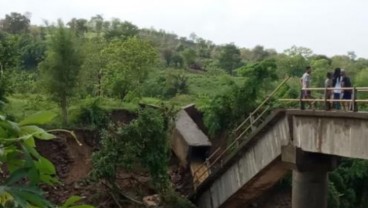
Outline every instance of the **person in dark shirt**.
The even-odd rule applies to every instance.
[[[345,70],[343,68],[341,71],[342,82],[341,80],[341,87],[344,88],[351,88],[352,86],[351,80],[350,79],[347,75]],[[352,98],[352,90],[350,89],[343,89],[342,92],[342,99],[345,100],[351,100]],[[351,110],[352,108],[351,102],[343,102],[343,109],[346,110]]]

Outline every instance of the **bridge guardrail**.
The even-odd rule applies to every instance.
[[[333,94],[333,90],[335,90],[335,88],[305,88],[301,89],[301,93],[300,94],[302,95],[304,91],[323,91],[324,93],[324,98],[302,98],[302,96],[298,99],[279,99],[279,101],[286,102],[299,102],[300,104],[300,109],[305,110],[305,103],[325,102],[324,103],[324,109],[327,110],[332,110],[332,104],[337,103],[342,104],[343,108],[348,108],[343,110],[356,112],[357,110],[358,112],[358,103],[368,103],[368,99],[358,99],[358,93],[361,92],[368,92],[368,87],[343,87],[345,88],[340,88],[342,91],[347,90],[351,91],[351,99],[331,99],[332,96],[328,98],[326,95],[329,90],[331,92],[328,94]],[[348,106],[344,105],[347,104]]]
[[[217,168],[221,168],[223,159],[228,155],[233,148],[238,148],[242,142],[246,137],[246,135],[251,133],[253,131],[262,123],[264,118],[268,116],[269,111],[271,107],[266,105],[271,99],[278,91],[289,79],[291,77],[286,77],[265,99],[255,110],[251,112],[249,116],[232,132],[235,138],[226,148],[222,150],[221,147],[217,148],[206,160],[203,164],[194,171],[193,176],[194,188],[196,189],[200,184],[200,180],[203,176],[207,174],[208,176]]]
[[[258,127],[269,114],[271,107],[267,105],[271,99],[278,91],[289,79],[291,77],[286,77],[277,87],[274,91],[270,93],[260,105],[253,111],[250,114],[233,132],[235,138],[224,150],[220,147],[215,150],[206,160],[206,161],[195,170],[193,175],[194,189],[195,189],[200,185],[203,180],[204,175],[210,176],[212,172],[218,168],[222,168],[222,162],[234,148],[238,148],[247,136]],[[368,87],[349,87],[345,88],[341,88],[341,90],[352,90],[352,98],[347,100],[338,99],[320,98],[315,98],[305,99],[301,97],[298,99],[278,99],[279,101],[286,102],[300,102],[301,109],[304,102],[326,102],[324,103],[332,102],[349,103],[349,109],[352,111],[358,111],[357,103],[368,103],[368,99],[357,99],[358,92],[368,92]],[[305,90],[314,91],[324,91],[325,94],[329,90],[334,90],[334,88],[309,88],[305,89],[301,89],[301,95]],[[198,179],[203,178],[200,180]]]

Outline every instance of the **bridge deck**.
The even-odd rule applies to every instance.
[[[230,155],[219,170],[209,176],[198,188],[190,198],[202,208],[227,207],[241,207],[253,200],[273,185],[288,172],[288,166],[281,161],[280,157],[283,146],[290,144],[305,151],[356,158],[368,159],[368,150],[365,149],[368,145],[368,138],[364,135],[368,135],[368,113],[312,111],[290,110],[278,110],[268,117],[264,123],[260,126],[241,144],[239,148]]]

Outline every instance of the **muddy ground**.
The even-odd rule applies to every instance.
[[[114,196],[112,196],[105,185],[100,182],[92,181],[89,175],[92,168],[91,160],[93,152],[98,149],[100,137],[98,132],[89,130],[77,129],[73,130],[77,137],[80,144],[68,133],[60,133],[56,134],[57,138],[50,141],[37,141],[37,147],[38,151],[55,165],[57,171],[57,175],[61,183],[53,187],[47,186],[43,187],[49,199],[56,204],[60,204],[73,195],[84,197],[83,202],[99,207],[117,207],[114,203]],[[117,184],[125,193],[141,202],[143,196],[151,195],[155,193],[150,184],[150,178],[147,173],[138,170],[132,173],[128,173],[122,170],[118,174]],[[291,208],[291,190],[287,189],[280,189],[276,187],[271,190],[252,204],[250,207],[267,208]],[[134,119],[135,115],[130,113],[117,111],[111,114],[111,118],[116,122],[127,123]],[[179,162],[173,157],[170,163],[170,168],[174,172]],[[187,170],[182,176],[182,180],[191,180],[190,172]],[[222,146],[223,139],[214,139],[214,147]],[[128,201],[123,207],[142,207]],[[183,181],[179,182],[178,188],[186,189],[179,184],[183,184]]]

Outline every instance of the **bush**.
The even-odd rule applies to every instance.
[[[166,98],[171,98],[177,95],[178,94],[184,94],[188,92],[188,77],[182,72],[169,72],[169,73],[155,77],[144,84],[143,89],[143,95],[151,97]]]
[[[102,133],[101,149],[93,155],[92,159],[93,163],[93,177],[100,179],[104,179],[112,183],[115,181],[118,168],[123,168],[127,170],[131,170],[138,165],[148,169],[153,180],[153,183],[157,189],[162,190],[167,189],[169,180],[167,175],[169,155],[169,144],[167,132],[168,129],[167,120],[162,112],[147,107],[146,109],[139,111],[138,118],[127,125],[123,126],[116,126],[112,125]]]
[[[163,193],[163,201],[165,205],[165,207],[172,208],[195,208],[195,207],[188,199],[181,197],[178,193],[173,191],[174,190],[169,190]]]
[[[210,134],[214,135],[225,129],[232,129],[234,125],[242,121],[253,110],[257,107],[257,97],[267,92],[265,91],[272,86],[272,82],[277,78],[275,71],[276,66],[274,60],[268,60],[260,63],[242,67],[238,69],[238,73],[248,78],[240,86],[233,81],[229,82],[227,90],[220,93],[207,99],[200,108],[204,113],[204,122],[209,130]]]
[[[72,122],[77,125],[84,126],[88,126],[95,129],[99,129],[106,128],[108,124],[109,119],[108,118],[108,112],[99,106],[99,99],[96,99],[91,102],[81,107],[79,111],[74,119],[76,119]]]

